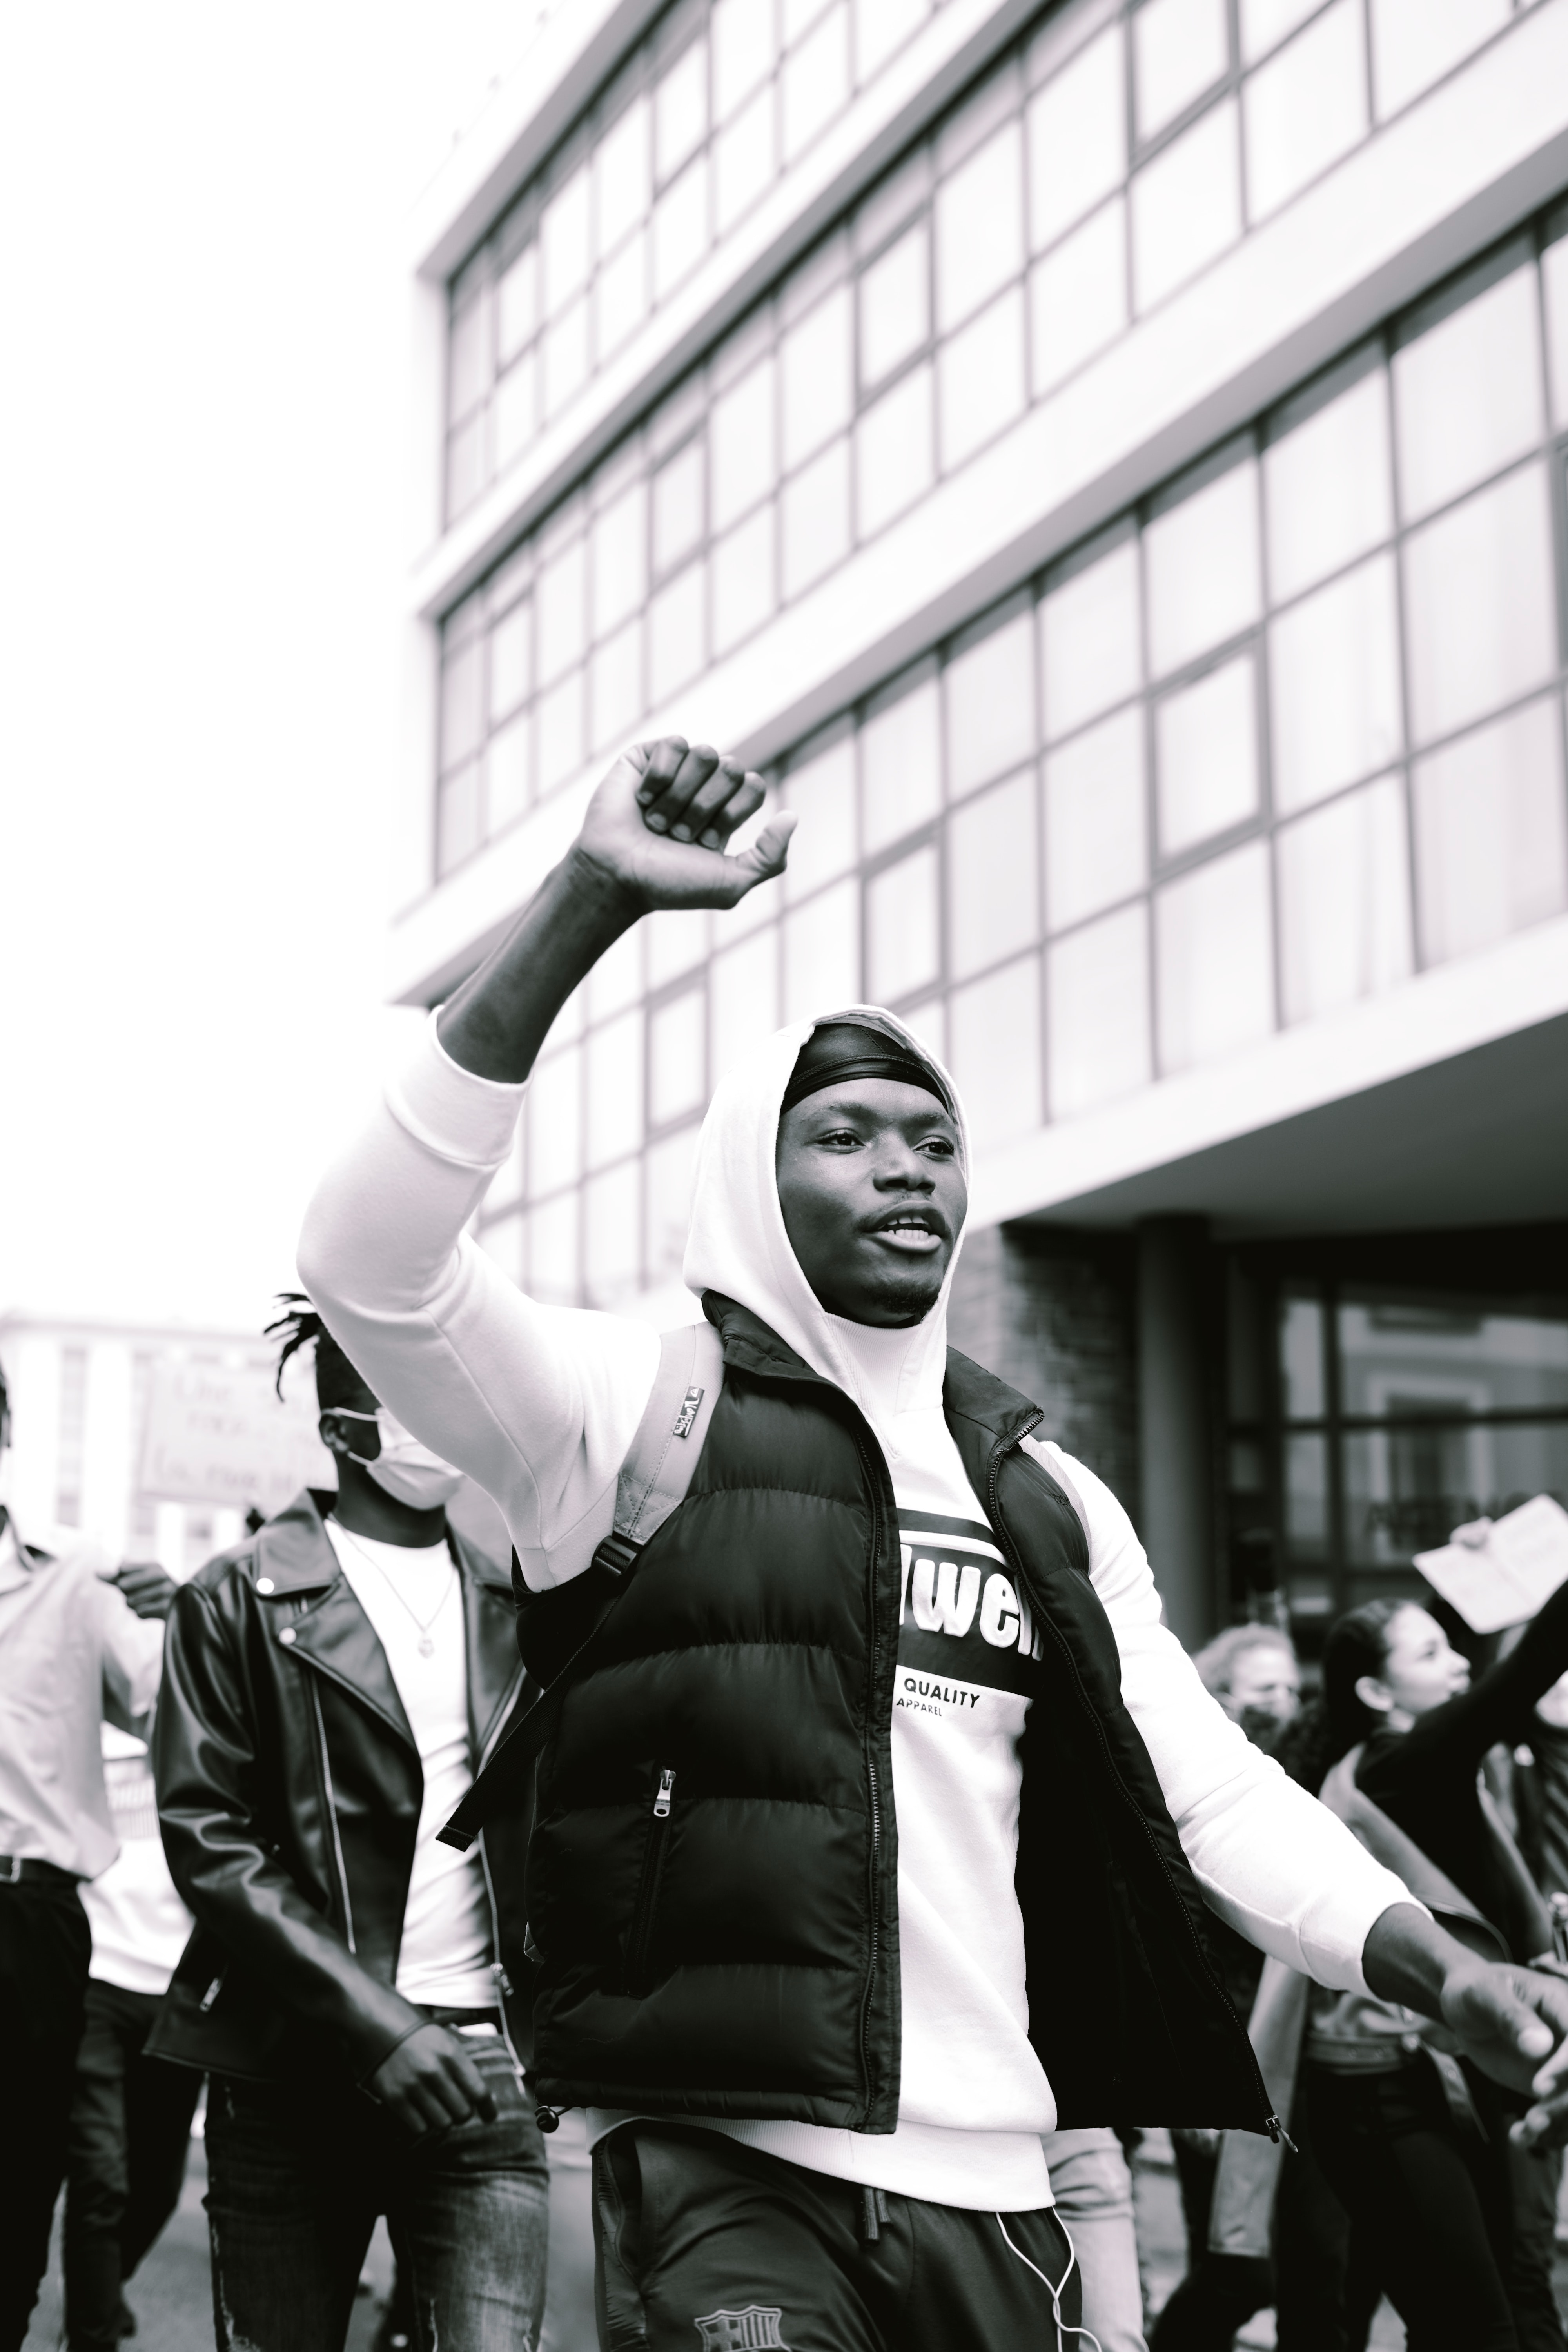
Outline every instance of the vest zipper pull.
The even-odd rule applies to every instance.
[[[1267,2119],[1266,2127],[1272,2141],[1277,2145],[1281,2145],[1292,2154],[1300,2154],[1297,2147],[1277,2115],[1271,2114]]]
[[[672,1796],[675,1776],[673,1769],[666,1767],[661,1772],[653,1809],[654,1817],[658,1820],[668,1817],[671,1810]]]

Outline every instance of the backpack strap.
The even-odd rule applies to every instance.
[[[439,1841],[464,1852],[508,1791],[515,1788],[555,1729],[568,1688],[634,1574],[643,1549],[687,1496],[723,1381],[722,1342],[706,1320],[661,1334],[659,1362],[647,1404],[619,1473],[613,1530],[598,1545],[588,1566],[603,1570],[609,1581],[588,1633],[540,1697],[509,1727],[466,1795],[437,1836]]]

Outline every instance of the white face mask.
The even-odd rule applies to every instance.
[[[384,1407],[372,1414],[332,1407],[344,1418],[374,1422],[380,1433],[380,1454],[372,1460],[353,1453],[349,1457],[364,1466],[369,1476],[394,1499],[416,1509],[428,1510],[444,1505],[457,1493],[465,1475],[417,1441]]]

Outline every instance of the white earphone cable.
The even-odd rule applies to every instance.
[[[1061,2317],[1060,2300],[1078,2261],[1070,2234],[1058,2214],[1058,2221],[1068,2242],[1069,2259],[1061,2281],[1054,2286],[1042,2270],[1017,2247],[1008,2233],[1004,2217],[998,2211],[995,2216],[1005,2242],[1010,2250],[1046,2286],[1051,2301],[1058,2342],[1069,2336],[1082,2337],[1094,2352],[1102,2352],[1099,2340],[1088,2327],[1068,2327]]]

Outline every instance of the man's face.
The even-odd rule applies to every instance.
[[[1300,1703],[1300,1672],[1292,1654],[1283,1647],[1260,1644],[1242,1651],[1233,1668],[1229,1690],[1221,1701],[1226,1713],[1258,1742],[1267,1745],[1295,1716]]]
[[[891,1079],[865,1078],[829,1087],[793,1107],[780,1121],[775,1159],[777,1187],[786,1231],[805,1277],[824,1308],[847,1319],[881,1328],[906,1328],[918,1322],[936,1301],[966,1213],[967,1197],[955,1123],[935,1097],[916,1087]]]

